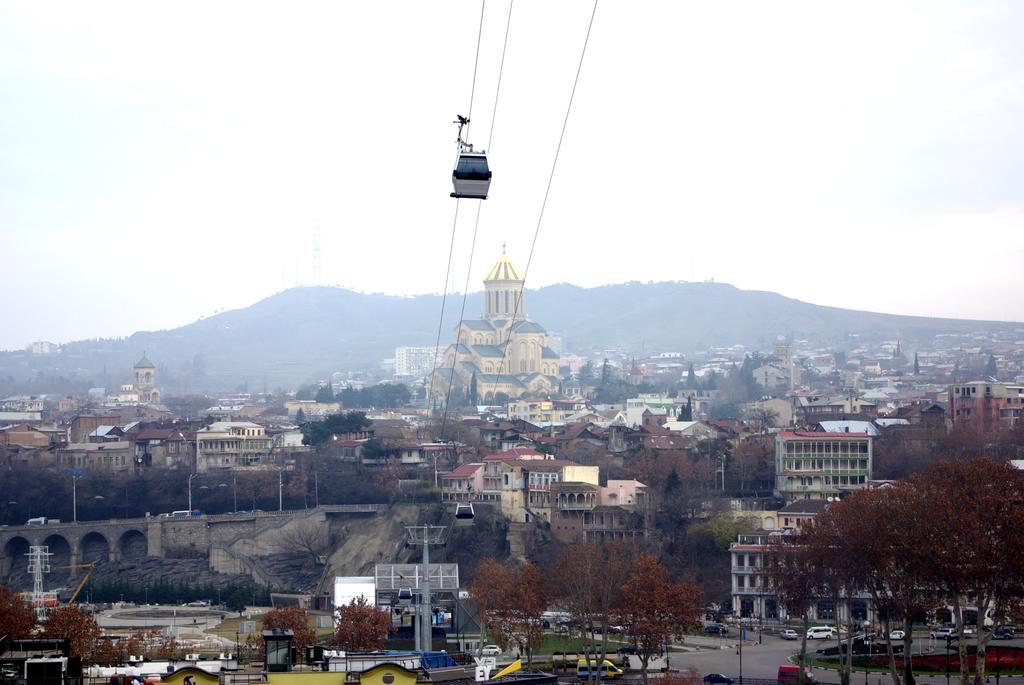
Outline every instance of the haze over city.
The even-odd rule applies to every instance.
[[[295,7],[184,3],[173,10],[117,2],[83,5],[0,4],[0,227],[6,259],[0,279],[15,326],[0,330],[0,349],[20,348],[31,340],[67,341],[173,327],[313,280],[313,230],[320,226],[323,284],[396,295],[442,291],[455,200],[449,197],[457,114],[468,114],[479,10],[475,3],[308,3]],[[1017,291],[1024,252],[1024,208],[1021,200],[1024,104],[1023,6],[1013,2],[728,4],[631,2],[605,4],[596,17],[527,285],[709,279],[829,305],[894,313],[1024,321],[1024,299],[1004,294]],[[515,4],[493,137],[488,142],[508,4],[491,2],[484,18],[470,138],[489,151],[495,181],[481,214],[474,269],[468,259],[475,209],[463,202],[449,289],[479,289],[479,276],[504,244],[515,263],[525,266],[590,11],[582,3]]]
[[[1024,132],[1024,0],[939,1],[457,0],[357,2],[0,3],[0,468],[0,685],[780,685],[907,685],[982,685],[1024,675]]]

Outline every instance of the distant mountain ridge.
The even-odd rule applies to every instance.
[[[405,297],[360,293],[341,288],[301,287],[285,290],[245,308],[224,312],[172,330],[138,332],[123,340],[78,342],[65,345],[61,354],[52,357],[53,373],[106,378],[108,384],[126,376],[143,351],[156,363],[162,386],[176,392],[291,386],[339,371],[370,367],[393,355],[395,346],[435,344],[442,297],[435,295]],[[559,284],[525,292],[525,310],[535,322],[562,336],[568,352],[595,353],[610,349],[626,349],[632,352],[689,351],[714,346],[741,344],[768,349],[779,335],[843,347],[851,345],[851,334],[866,340],[899,338],[908,342],[928,340],[937,333],[1001,330],[1020,326],[1014,323],[931,318],[873,313],[815,305],[766,291],[747,291],[722,283],[659,282],[618,284],[589,288]],[[448,296],[441,333],[441,347],[453,340],[462,295]],[[483,310],[482,292],[468,295],[465,317],[476,318]],[[0,353],[0,377],[6,377],[23,353]],[[44,361],[36,357],[32,369]]]

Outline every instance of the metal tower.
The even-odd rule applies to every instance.
[[[46,600],[47,593],[43,590],[43,575],[50,572],[50,559],[52,555],[48,550],[48,546],[30,546],[28,570],[33,576],[32,605],[40,622],[44,619],[47,613]]]
[[[418,526],[406,526],[408,546],[422,546],[422,579],[421,592],[417,609],[417,618],[415,634],[415,648],[420,651],[425,652],[432,650],[432,608],[431,591],[429,575],[429,549],[431,545],[440,546],[446,543],[449,530],[449,526],[440,526],[427,524]]]

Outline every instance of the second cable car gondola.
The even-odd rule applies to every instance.
[[[453,190],[450,197],[477,199],[487,199],[492,175],[485,151],[474,151],[473,146],[462,139],[462,128],[469,123],[469,119],[458,114],[455,123],[459,123],[459,133],[457,141],[457,157],[452,174]]]

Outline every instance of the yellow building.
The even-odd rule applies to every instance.
[[[560,355],[549,347],[547,332],[524,312],[523,296],[524,279],[504,253],[484,279],[485,311],[482,319],[465,320],[455,329],[457,343],[447,348],[440,368],[435,371],[431,386],[432,398],[442,401],[447,397],[449,384],[468,393],[472,377],[476,374],[478,399],[482,402],[490,402],[500,392],[513,399],[525,395],[541,395],[556,391],[559,384]]]

